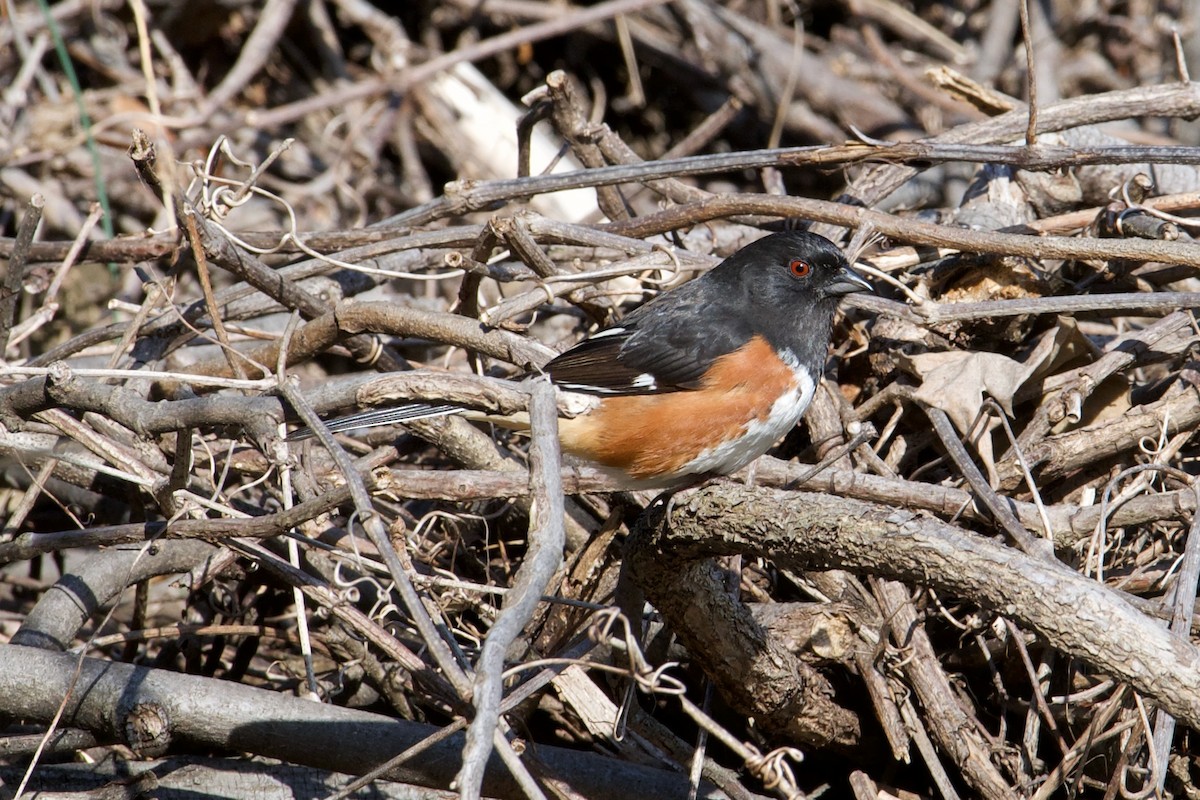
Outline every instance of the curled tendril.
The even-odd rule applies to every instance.
[[[649,671],[638,670],[634,675],[634,679],[639,689],[648,694],[659,694],[682,695],[686,693],[686,686],[679,680],[666,674],[667,670],[672,669],[678,666],[678,662],[666,662],[657,668]]]
[[[191,164],[195,175],[193,185],[198,181],[200,185],[199,205],[210,222],[238,246],[259,255],[274,253],[291,243],[307,256],[339,268],[357,272],[393,278],[430,281],[461,277],[466,272],[461,269],[429,274],[380,269],[343,261],[318,252],[306,244],[300,233],[295,210],[286,199],[257,185],[258,177],[293,143],[289,138],[274,150],[257,166],[236,157],[226,137],[221,135],[213,145],[203,162],[198,161]],[[231,212],[247,202],[253,196],[264,198],[278,205],[289,219],[288,229],[273,246],[265,248],[253,246],[224,226],[221,221]],[[215,174],[217,155],[222,156],[235,166],[252,171],[246,180],[228,179]]]
[[[787,758],[799,764],[803,759],[803,754],[800,750],[790,747],[782,747],[771,751],[765,755],[758,755],[757,750],[750,745],[744,745],[755,754],[746,759],[747,768],[757,776],[763,783],[766,789],[773,790],[782,786],[795,786],[794,774]]]

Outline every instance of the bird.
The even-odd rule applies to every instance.
[[[736,472],[764,453],[797,424],[811,402],[823,371],[835,311],[842,296],[872,289],[869,283],[851,268],[841,250],[830,240],[812,232],[794,230],[772,233],[741,248],[702,276],[662,293],[549,361],[542,369],[560,390],[592,396],[589,412],[558,421],[562,450],[613,475],[624,489],[673,489]],[[331,420],[326,427],[336,432],[458,412],[462,408],[448,405],[412,405],[395,409],[378,409]],[[287,437],[292,440],[312,435],[305,428]]]

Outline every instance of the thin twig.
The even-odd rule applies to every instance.
[[[564,502],[558,467],[560,457],[557,433],[557,407],[554,391],[546,378],[532,382],[530,389],[529,410],[533,434],[530,475],[533,504],[529,535],[530,549],[516,575],[512,589],[505,599],[504,609],[490,631],[477,662],[473,697],[475,716],[468,730],[462,768],[457,778],[461,798],[472,800],[480,796],[484,768],[498,722],[503,687],[501,682],[504,658],[508,648],[533,615],[537,603],[562,562]]]
[[[29,253],[29,249],[41,219],[45,201],[41,194],[34,194],[29,200],[20,221],[13,249],[13,253],[8,263],[3,285],[0,289],[0,359],[2,359],[7,348],[11,331],[16,320],[17,305],[21,295]]]

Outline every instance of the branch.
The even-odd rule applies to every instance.
[[[714,486],[677,499],[668,517],[661,512],[647,522],[637,548],[639,583],[657,598],[674,589],[683,564],[731,554],[768,558],[783,566],[811,569],[838,568],[921,584],[966,597],[1037,631],[1053,646],[1131,684],[1191,727],[1200,727],[1200,652],[1188,642],[1173,637],[1160,622],[1143,614],[1116,593],[1053,561],[1035,559],[923,515],[825,495]],[[715,643],[740,640],[739,631],[725,630],[712,634]],[[693,654],[712,668],[715,652],[693,648]],[[679,633],[696,626],[697,620],[679,619],[674,626]],[[717,676],[719,687],[734,678]]]
[[[439,732],[439,728],[320,703],[235,683],[96,659],[49,653],[33,648],[5,645],[0,646],[0,696],[7,698],[5,711],[34,724],[51,720],[77,667],[81,666],[78,687],[87,687],[68,698],[64,723],[94,731],[109,740],[122,741],[133,714],[148,706],[159,710],[166,721],[165,736],[199,748],[251,753],[292,763],[354,774],[360,773]],[[538,745],[538,758],[579,793],[593,800],[623,800],[632,796],[682,797],[688,790],[685,776],[562,748]],[[387,773],[386,778],[436,788],[448,785],[460,763],[463,735],[452,736],[431,746],[421,758]],[[490,761],[483,790],[490,796],[514,796],[519,790],[496,761]],[[719,795],[706,786],[700,796],[716,799]]]

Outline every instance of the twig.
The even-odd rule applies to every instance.
[[[1175,581],[1170,628],[1172,635],[1184,641],[1190,641],[1190,631],[1194,613],[1197,586],[1200,581],[1200,515],[1193,518],[1188,532],[1182,564]],[[1167,766],[1176,723],[1175,717],[1163,708],[1156,712],[1151,746],[1155,756],[1154,761],[1158,767],[1152,778],[1159,792],[1163,790],[1168,773]],[[1193,488],[1200,500],[1200,484],[1194,484]]]
[[[21,218],[11,257],[8,264],[3,286],[0,290],[0,360],[4,360],[4,354],[7,349],[10,334],[16,319],[17,306],[21,295],[29,253],[29,248],[40,222],[45,201],[41,194],[34,194],[30,199]]]
[[[947,414],[941,409],[930,407],[925,410],[940,440],[961,474],[968,482],[972,489],[1012,540],[1027,554],[1045,557],[1049,555],[1047,542],[1031,535],[1015,516],[1004,500],[990,487],[962,444]]]
[[[922,706],[927,710],[926,721],[942,751],[956,763],[973,788],[988,798],[1013,798],[1014,792],[991,761],[988,744],[974,728],[969,708],[964,708],[935,654],[932,642],[918,617],[906,587],[894,580],[872,579],[871,585],[896,647],[901,649],[906,657],[902,668]],[[910,730],[940,790],[948,797],[954,796],[954,791],[939,774],[942,769],[936,750],[931,747],[924,725],[912,725],[913,709],[906,698],[899,701],[901,711],[910,725]]]
[[[1029,9],[1029,0],[1018,0],[1019,17],[1026,58],[1026,84],[1028,99],[1028,121],[1025,137],[1026,148],[1033,149],[1037,147],[1038,116],[1037,86],[1034,51]]]
[[[193,119],[193,124],[199,124],[228,104],[259,71],[276,50],[278,40],[292,16],[297,0],[269,0],[261,8],[255,27],[239,49],[237,59],[225,74],[220,84],[208,93],[203,106]]]
[[[562,562],[564,501],[558,466],[557,409],[554,390],[544,377],[531,385],[529,407],[533,436],[531,450],[530,479],[533,504],[529,535],[530,548],[505,599],[504,610],[490,630],[476,665],[473,699],[476,714],[468,730],[462,768],[457,778],[461,798],[472,800],[480,796],[484,768],[498,722],[503,687],[501,679],[505,654],[511,644],[533,615],[536,606]]]
[[[782,218],[795,217],[824,222],[844,228],[856,228],[869,225],[879,234],[911,243],[949,247],[968,252],[991,253],[1040,259],[1080,259],[1155,261],[1176,264],[1196,263],[1200,258],[1200,245],[1176,241],[1101,239],[1038,236],[970,230],[928,223],[842,204],[796,197],[729,194],[647,215],[626,223],[609,223],[603,229],[626,236],[648,236],[718,218],[734,215],[758,214]]]
[[[349,495],[355,505],[368,536],[382,557],[407,609],[439,667],[461,698],[470,697],[470,687],[466,676],[434,625],[410,580],[383,527],[379,516],[375,513],[362,478],[341,446],[319,426],[319,419],[300,393],[287,382],[279,384],[280,392],[308,426],[313,429],[321,443],[333,456],[348,483]]]

